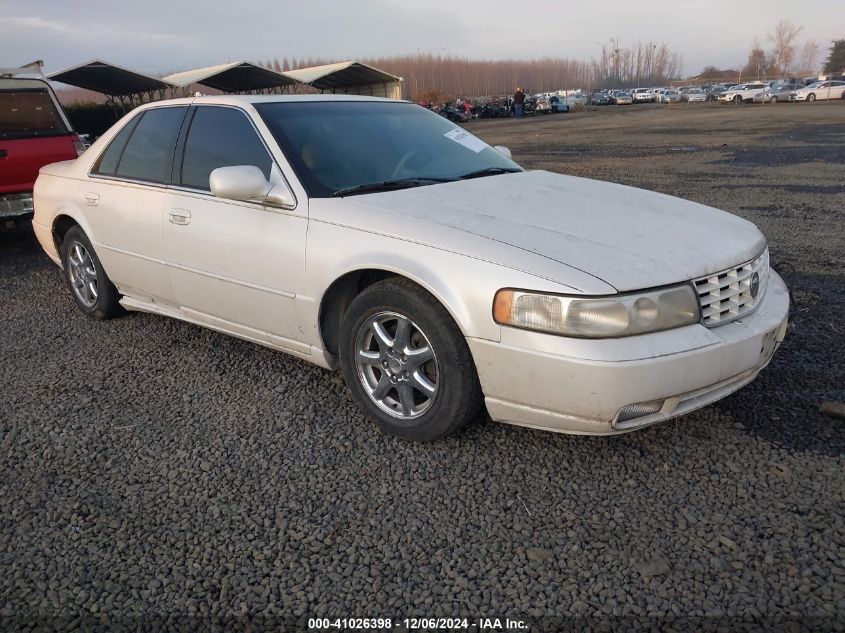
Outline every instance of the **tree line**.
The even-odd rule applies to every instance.
[[[635,87],[639,85],[666,84],[680,76],[682,57],[665,43],[639,42],[630,46],[624,46],[617,40],[610,40],[597,59],[587,60],[549,56],[531,59],[476,60],[457,56],[430,54],[388,56],[360,59],[362,62],[403,78],[404,97],[412,100],[435,103],[456,97],[499,96],[512,94],[518,86],[529,92],[617,87]],[[330,63],[331,61],[312,58],[276,58],[258,64],[280,72],[293,69]]]
[[[401,55],[366,58],[361,61],[403,78],[403,97],[411,100],[436,103],[460,97],[497,96],[512,94],[517,87],[523,87],[528,92],[574,89],[627,88],[646,86],[668,85],[681,79],[683,55],[664,42],[642,41],[627,45],[615,38],[603,45],[599,55],[589,60],[548,56],[531,59],[479,60],[456,56],[431,54]],[[727,70],[708,65],[695,79],[702,81],[718,81],[773,78],[818,73],[821,48],[816,41],[798,42],[803,28],[788,20],[781,20],[763,37],[755,37],[745,64]],[[331,63],[332,60],[293,57],[260,62],[263,66],[280,71]],[[830,74],[845,73],[845,40],[835,40],[823,70]]]
[[[819,65],[821,46],[815,40],[798,41],[804,28],[788,20],[781,20],[764,37],[756,36],[752,41],[746,62],[736,73],[742,77],[750,79],[759,79],[809,75],[814,75],[821,70],[823,73],[837,75],[845,73],[845,40],[833,40],[828,57],[821,69]],[[709,66],[704,69],[703,75],[713,75],[720,72],[716,67]]]

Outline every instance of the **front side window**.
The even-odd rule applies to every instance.
[[[169,183],[171,174],[174,150],[187,107],[161,107],[145,111],[132,132],[118,163],[115,176],[123,178],[160,183]]]
[[[209,190],[209,178],[212,171],[220,167],[243,165],[252,165],[261,169],[266,178],[270,178],[272,159],[257,133],[245,114],[237,109],[225,107],[202,106],[197,109],[193,117],[186,141],[181,171],[181,185],[188,187],[205,190]]]
[[[424,182],[430,184],[476,175],[480,172],[485,175],[522,170],[517,165],[497,151],[445,118],[415,104],[387,101],[350,101],[294,102],[260,103],[255,106],[279,144],[311,197],[331,197],[351,188],[399,180]]]

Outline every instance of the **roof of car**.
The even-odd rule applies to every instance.
[[[10,77],[0,77],[0,89],[9,90],[35,88],[50,88],[49,84],[45,80],[36,78]]]
[[[401,103],[406,101],[369,96],[338,94],[302,94],[300,95],[214,95],[173,99],[157,101],[147,104],[143,108],[171,105],[207,104],[236,105],[282,102],[392,102]]]

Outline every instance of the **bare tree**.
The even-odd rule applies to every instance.
[[[754,78],[759,79],[764,77],[771,62],[762,47],[758,38],[755,37],[745,65],[742,70],[742,74],[748,78]]]
[[[798,60],[798,65],[797,70],[804,72],[814,72],[818,71],[817,64],[820,52],[820,46],[816,41],[808,40],[802,47]]]
[[[794,60],[795,54],[795,50],[794,43],[797,37],[803,29],[803,27],[798,26],[788,20],[781,20],[775,27],[773,31],[767,35],[772,44],[771,60],[774,67],[778,73],[787,74]]]

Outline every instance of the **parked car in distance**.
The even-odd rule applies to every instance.
[[[765,102],[770,103],[789,102],[791,93],[804,87],[800,84],[796,84],[792,83],[788,84],[781,83],[771,85],[763,92],[754,97],[754,102]]]
[[[549,99],[551,107],[553,113],[566,113],[570,111],[570,105],[565,97],[562,97],[558,95],[551,95]]]
[[[629,105],[633,103],[633,99],[630,93],[626,91],[617,91],[613,97],[613,103],[617,105]]]
[[[720,96],[724,92],[725,88],[721,86],[717,85],[716,86],[712,86],[708,89],[705,90],[706,94],[706,101],[718,101]]]
[[[649,88],[637,88],[631,91],[631,95],[634,102],[638,103],[653,102],[654,100],[654,96],[652,92]]]
[[[732,86],[720,95],[719,100],[721,104],[731,103],[739,105],[745,102],[753,102],[755,97],[763,94],[767,88],[763,83],[757,82]]]
[[[85,149],[65,115],[51,87],[45,80],[17,77],[0,78],[0,219],[8,221],[27,216],[33,212],[32,191],[39,169],[49,163],[77,158]]]
[[[691,88],[685,95],[685,100],[690,103],[697,102],[707,102],[707,95],[702,89],[698,88]]]
[[[568,112],[570,108],[564,99],[564,98],[557,95],[551,95],[547,96],[538,97],[535,107],[535,112],[539,114],[546,114]]]
[[[659,99],[660,103],[677,103],[680,101],[681,97],[680,93],[673,89],[665,89],[661,94]]]
[[[790,100],[795,101],[803,101],[812,102],[818,100],[822,100],[841,99],[845,98],[845,81],[820,81],[794,91],[790,93]]]
[[[594,93],[591,98],[591,105],[609,105],[611,101],[607,93],[603,92]]]
[[[125,310],[144,311],[187,321],[271,347],[327,368],[339,368],[359,407],[385,431],[410,440],[434,440],[458,429],[485,405],[492,419],[536,428],[586,434],[615,434],[638,429],[705,406],[751,382],[768,363],[786,333],[789,299],[785,284],[770,267],[765,237],[752,223],[728,213],[669,196],[610,183],[520,168],[503,148],[493,148],[443,117],[408,102],[346,95],[244,95],[172,100],[143,105],[126,115],[76,160],[44,166],[36,183],[34,232],[48,256],[63,269],[70,296],[84,315],[97,320],[118,316]]]

